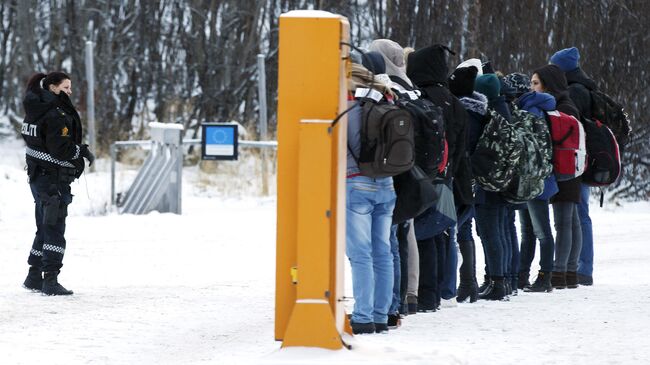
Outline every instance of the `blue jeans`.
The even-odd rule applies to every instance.
[[[577,204],[570,202],[558,202],[553,204],[555,226],[557,237],[556,236],[554,271],[561,272],[574,272],[577,270],[578,262],[582,244],[582,233],[579,219],[577,211]]]
[[[390,238],[392,215],[396,198],[391,177],[374,179],[362,176],[347,178],[346,227],[346,253],[350,261],[355,302],[351,320],[356,323],[386,323],[388,312],[392,303],[394,274]]]
[[[458,251],[456,239],[456,227],[454,224],[448,231],[448,236],[446,231],[444,234],[444,240],[443,244],[445,256],[442,265],[442,270],[443,272],[440,283],[440,290],[441,298],[446,299],[451,299],[456,297],[457,287],[458,265]]]
[[[503,229],[505,225],[504,222],[506,218],[506,207],[502,204],[481,204],[476,206],[476,222],[486,258],[486,273],[492,277],[503,277],[505,273],[505,262],[504,258],[506,249],[506,244],[505,233]]]
[[[401,290],[400,286],[401,280],[401,265],[400,248],[399,241],[397,235],[398,229],[399,229],[398,225],[392,225],[391,228],[390,243],[391,253],[393,261],[393,283],[392,298],[391,305],[389,309],[389,314],[396,314],[399,310],[401,295],[400,296]]]
[[[553,270],[554,250],[554,240],[550,220],[549,204],[548,200],[538,200],[534,199],[527,202],[528,210],[520,210],[521,242],[520,265],[519,272],[530,272],[531,266],[535,253],[535,245],[537,238],[540,242],[540,271],[549,272]]]
[[[581,188],[581,201],[577,206],[582,232],[582,245],[577,272],[586,276],[592,276],[593,272],[593,258],[594,254],[593,249],[593,238],[592,223],[589,214],[589,205],[590,187],[582,183]]]
[[[508,277],[512,278],[517,277],[519,257],[519,247],[515,224],[516,215],[513,206],[507,205],[505,209],[506,210],[504,224],[504,235],[506,244],[505,248],[506,248],[504,260],[504,264],[505,270],[504,274]]]

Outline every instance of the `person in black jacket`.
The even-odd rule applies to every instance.
[[[471,182],[461,178],[457,181],[453,180],[462,165],[466,161],[465,154],[467,119],[467,114],[462,104],[448,89],[447,79],[449,74],[447,62],[447,53],[451,51],[445,46],[437,44],[409,53],[406,72],[409,79],[424,92],[425,97],[441,108],[445,124],[445,132],[448,145],[448,168],[443,177],[447,185],[457,184],[471,186]],[[455,225],[447,231],[430,239],[418,240],[418,245],[420,256],[420,276],[418,300],[419,310],[432,311],[437,308],[441,298],[448,300],[456,297],[457,255],[455,244]],[[471,205],[472,201],[470,196],[460,203]],[[457,191],[471,191],[471,187],[460,187]]]
[[[92,164],[94,156],[89,150],[87,145],[81,144],[82,129],[80,118],[69,97],[72,92],[71,78],[63,72],[53,72],[49,74],[38,73],[30,78],[23,103],[26,115],[22,127],[22,135],[26,145],[26,160],[30,186],[35,203],[36,233],[28,260],[30,266],[28,275],[23,284],[25,288],[51,295],[70,295],[74,293],[57,282],[66,246],[66,241],[64,237],[67,208],[72,200],[70,183],[82,174],[84,167],[83,156]]]
[[[581,202],[581,176],[567,181],[558,181],[559,192],[550,199],[553,206],[556,234],[555,259],[551,282],[555,289],[578,288],[577,275],[577,269],[582,243],[582,233],[576,205]],[[550,93],[556,100],[556,110],[571,115],[580,120],[580,114],[577,107],[570,98],[567,81],[563,71],[557,65],[546,65],[534,71],[531,81],[533,91]]]
[[[596,83],[579,67],[580,54],[577,48],[571,47],[557,52],[551,57],[550,62],[557,65],[564,72],[569,86],[569,94],[571,99],[576,105],[581,116],[588,119],[592,119],[592,107],[591,92],[597,89]],[[593,236],[592,223],[589,214],[589,199],[590,189],[588,185],[582,183],[581,190],[581,200],[578,206],[578,212],[580,219],[582,231],[582,245],[577,274],[579,285],[593,285]]]

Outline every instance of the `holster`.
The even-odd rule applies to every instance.
[[[60,197],[58,192],[52,195],[46,195],[42,201],[43,205],[43,223],[47,225],[55,225],[60,215]],[[66,209],[67,212],[67,206]]]

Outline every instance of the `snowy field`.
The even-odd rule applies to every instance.
[[[71,206],[67,232],[67,250],[60,281],[76,294],[70,297],[46,297],[20,288],[27,271],[26,261],[34,230],[32,201],[23,167],[23,151],[21,142],[1,142],[0,147],[0,364],[409,364],[650,364],[650,247],[650,203],[628,203],[618,207],[609,202],[603,210],[592,203],[596,256],[594,286],[543,294],[522,293],[508,302],[478,302],[404,318],[402,327],[385,335],[358,336],[351,340],[354,350],[330,351],[304,348],[282,349],[273,339],[275,255],[275,198],[224,198],[224,186],[198,187],[196,175],[190,168],[184,176],[183,216],[153,213],[145,216],[118,215],[110,212],[108,162],[99,160],[97,173],[89,173],[73,186],[74,201]]]

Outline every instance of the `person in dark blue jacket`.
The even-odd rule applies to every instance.
[[[580,52],[575,46],[558,51],[551,57],[550,62],[558,66],[565,74],[569,87],[569,93],[570,97],[577,107],[582,117],[592,119],[592,110],[591,91],[597,89],[596,83],[579,67]],[[577,272],[577,280],[580,285],[593,285],[593,236],[592,223],[589,214],[589,201],[590,189],[588,185],[582,183],[581,188],[581,199],[578,205],[578,212],[580,220],[582,232],[582,245]]]

